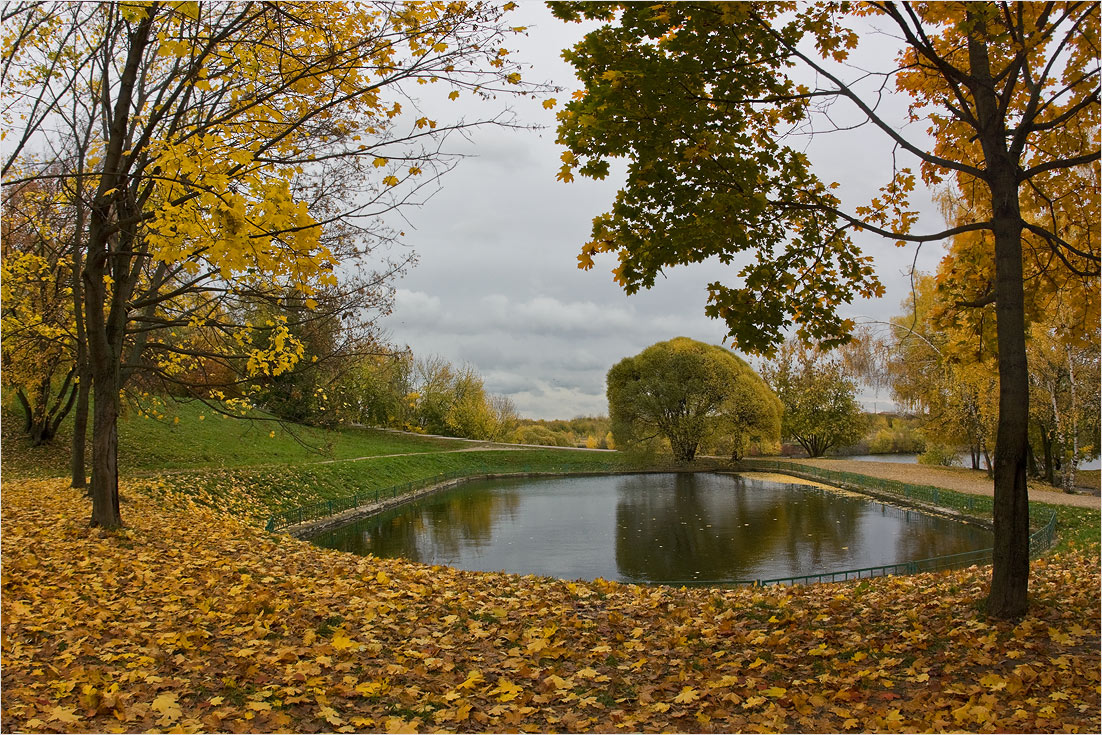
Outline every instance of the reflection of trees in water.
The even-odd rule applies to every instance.
[[[671,492],[668,478],[641,476],[625,478],[618,487],[616,557],[618,569],[625,578],[638,580],[751,579],[764,563],[786,556],[790,566],[812,566],[824,557],[840,553],[857,531],[857,515],[833,498],[811,488],[794,488],[735,477],[678,475]]]
[[[515,513],[521,499],[515,486],[498,486],[493,489],[478,487],[462,488],[424,499],[331,531],[314,539],[314,543],[325,547],[361,554],[372,554],[382,557],[400,557],[426,563],[444,563],[459,556],[463,549],[480,547],[491,543],[494,520]]]
[[[598,529],[601,559],[607,559],[604,512],[615,498],[615,577],[630,581],[675,581],[748,579],[828,572],[927,558],[990,546],[990,533],[860,498],[847,498],[826,490],[733,476],[679,474],[675,475],[636,475],[593,479],[592,493],[602,499],[591,507],[585,505],[586,496],[553,489],[549,501],[579,514],[601,511],[597,516],[586,516],[587,528]],[[356,553],[405,558],[426,563],[460,563],[473,554],[507,553],[522,570],[527,556],[551,545],[566,555],[575,542],[580,554],[588,553],[584,538],[567,541],[561,528],[551,523],[539,524],[542,532],[556,535],[495,550],[494,546],[515,538],[515,534],[497,532],[498,523],[514,530],[533,521],[525,514],[540,506],[523,502],[527,481],[473,483],[335,530],[315,540],[320,545]]]
[[[987,548],[993,545],[992,533],[982,528],[944,519],[932,517],[916,511],[885,506],[886,511],[904,519],[907,524],[907,533],[901,534],[896,538],[895,558],[885,560],[894,562],[914,561]],[[950,534],[946,528],[947,523],[957,527]]]

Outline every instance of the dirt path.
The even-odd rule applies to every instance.
[[[827,469],[922,485],[929,485],[971,494],[993,496],[993,484],[984,472],[962,468],[940,467],[925,465],[818,458],[813,459],[781,460]],[[1029,486],[1029,499],[1048,503],[1099,509],[1102,504],[1098,495],[1069,494],[1032,481]]]

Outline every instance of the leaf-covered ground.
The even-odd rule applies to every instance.
[[[57,480],[22,480],[3,484],[2,729],[38,731],[661,731],[1099,731],[1099,558],[1093,551],[1050,556],[1033,564],[1031,616],[1017,624],[987,624],[981,612],[988,570],[880,579],[849,585],[731,590],[679,590],[474,573],[324,551],[286,537],[272,536],[208,508],[164,505],[132,491],[126,494],[127,530],[111,534],[87,529],[88,502]]]

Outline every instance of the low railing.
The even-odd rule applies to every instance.
[[[648,584],[671,586],[756,586],[805,584],[839,582],[884,576],[912,574],[962,568],[990,563],[993,555],[992,547],[978,550],[906,562],[855,569],[796,576],[764,579],[719,581],[683,580],[652,581]],[[1029,557],[1035,558],[1051,547],[1055,541],[1056,531],[1056,515],[1054,512],[1048,522],[1029,537]]]
[[[452,471],[384,488],[358,491],[351,495],[297,507],[273,514],[267,521],[266,528],[269,532],[311,521],[333,516],[348,510],[409,494],[424,488],[468,476],[470,472],[456,472]]]
[[[531,467],[526,465],[518,468],[489,473],[485,472],[453,471],[430,476],[384,488],[356,491],[350,495],[328,500],[324,500],[278,512],[268,518],[265,530],[272,532],[303,523],[326,518],[366,505],[411,494],[422,489],[460,479],[473,480],[502,477],[519,477],[535,475],[588,474],[605,474],[616,470],[590,469],[577,469],[568,465]]]
[[[847,484],[901,496],[905,498],[959,511],[989,515],[993,513],[993,497],[963,493],[932,486],[912,484],[860,474],[838,471],[795,462],[759,459],[747,459],[739,463],[740,469],[786,473],[797,473],[832,484]]]

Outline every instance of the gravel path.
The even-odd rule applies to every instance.
[[[819,458],[789,460],[795,464],[801,464],[839,471],[865,475],[915,484],[929,485],[972,494],[993,496],[993,484],[984,472],[969,469],[931,466],[926,465]],[[1099,509],[1101,504],[1099,495],[1079,494],[1067,494],[1043,484],[1029,482],[1029,499],[1049,503]]]

